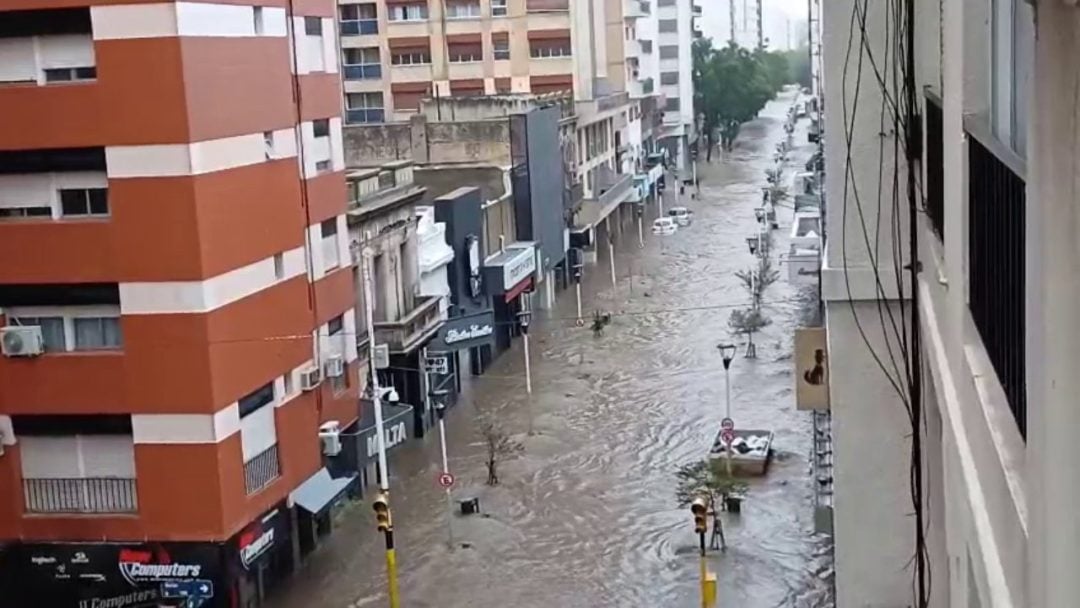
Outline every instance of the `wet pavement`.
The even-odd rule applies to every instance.
[[[716,344],[731,340],[727,320],[732,308],[748,306],[749,297],[733,274],[754,264],[744,239],[755,232],[754,212],[792,96],[770,103],[759,119],[745,126],[734,153],[700,166],[701,197],[681,201],[696,213],[693,225],[665,238],[646,233],[643,249],[630,219],[616,239],[616,285],[612,287],[606,247],[601,246],[598,263],[588,266],[583,284],[584,311],[601,309],[614,315],[602,338],[575,324],[574,292],[560,292],[556,308],[535,319],[531,330],[534,397],[526,399],[520,339],[484,376],[469,378],[464,396],[448,417],[449,466],[456,476],[455,497],[478,496],[486,516],[453,517],[454,538],[471,546],[448,549],[445,495],[437,485],[439,450],[437,433],[395,451],[391,461],[391,481],[403,607],[524,608],[699,607],[697,544],[690,515],[674,500],[675,472],[681,464],[704,457],[724,411],[724,376]],[[772,324],[757,338],[758,360],[736,359],[731,368],[733,416],[738,427],[773,429],[775,456],[767,478],[754,480],[740,515],[724,514],[728,550],[710,555],[710,568],[718,574],[720,607],[830,607],[830,543],[813,535],[812,483],[808,465],[812,428],[809,414],[795,411],[790,357],[793,331],[813,307],[813,294],[787,284],[785,266],[775,263],[782,276],[763,297]],[[270,601],[271,608],[386,606],[382,541],[366,501],[349,506],[330,539]],[[500,486],[485,487],[484,450],[474,421],[481,412],[496,412],[525,447],[523,452],[500,465]],[[784,173],[788,181],[811,154],[802,120]],[[774,263],[786,249],[792,209],[780,206],[773,248]],[[530,414],[536,434],[526,435]],[[677,203],[670,195],[664,209]]]

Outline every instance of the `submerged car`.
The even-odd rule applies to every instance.
[[[692,223],[693,217],[693,212],[684,207],[673,207],[669,212],[669,217],[675,221],[680,226],[688,226]]]
[[[655,219],[652,225],[652,233],[658,235],[670,235],[676,233],[678,229],[678,225],[675,220],[669,217],[664,217]]]

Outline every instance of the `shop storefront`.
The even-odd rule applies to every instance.
[[[334,514],[345,504],[347,496],[356,487],[359,476],[354,466],[350,471],[335,477],[328,468],[323,468],[302,483],[289,496],[291,504],[293,504],[299,554],[302,559],[316,549],[331,533],[333,528]]]
[[[364,399],[362,403],[362,417],[356,433],[350,434],[347,449],[355,451],[358,464],[359,476],[358,482],[360,491],[378,484],[378,439],[374,419],[374,402]],[[407,404],[382,402],[385,447],[388,454],[388,466],[392,466],[391,453],[413,437],[413,406]]]
[[[523,294],[531,290],[537,266],[534,243],[519,242],[509,245],[502,251],[487,260],[484,267],[485,278],[492,301],[495,323],[494,356],[509,348],[513,338],[519,335],[518,313],[523,310]]]
[[[436,395],[447,408],[456,404],[457,396],[461,389],[462,371],[470,369],[470,362],[483,360],[484,350],[489,351],[495,339],[496,327],[493,311],[489,309],[462,316],[448,319],[437,336],[427,347],[427,354],[430,365],[429,382],[433,396]]]
[[[123,543],[67,543],[13,544],[0,553],[0,604],[5,608],[214,608],[260,607],[268,591],[292,570],[290,528],[284,503],[257,519],[226,543],[168,542]]]

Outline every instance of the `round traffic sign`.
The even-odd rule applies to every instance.
[[[454,483],[454,478],[452,474],[448,473],[441,473],[438,477],[438,482],[441,487],[446,488],[450,488]]]
[[[730,446],[735,438],[735,434],[733,430],[726,429],[721,432],[721,438],[726,445]]]
[[[730,418],[725,417],[721,423],[721,430],[733,430],[735,427],[734,421]]]

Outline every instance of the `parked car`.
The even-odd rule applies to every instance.
[[[688,226],[692,223],[693,217],[693,212],[684,207],[675,207],[669,210],[669,217],[675,221],[680,226]]]
[[[660,235],[668,235],[675,234],[678,229],[678,225],[674,219],[670,217],[662,217],[654,220],[652,227],[653,234]]]

